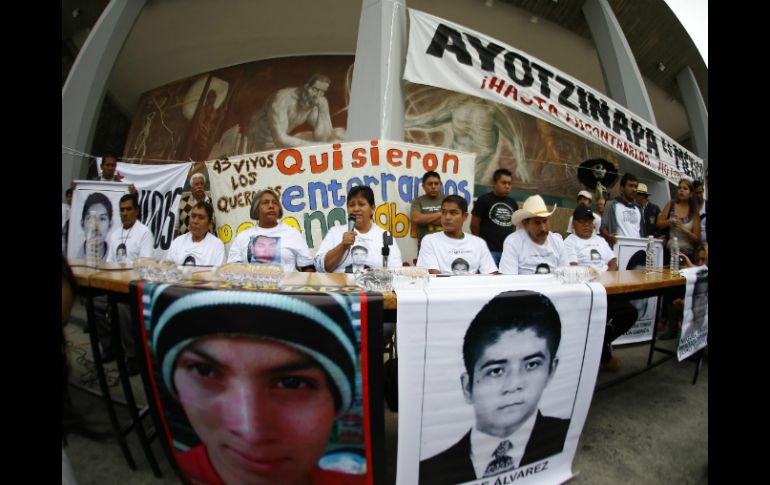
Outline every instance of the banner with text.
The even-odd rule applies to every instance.
[[[161,259],[165,256],[175,235],[179,210],[179,204],[191,163],[182,163],[158,165],[149,165],[118,162],[117,170],[122,182],[134,184],[137,191],[140,213],[139,220],[150,229],[154,237],[154,256]]]
[[[410,25],[409,42],[404,80],[456,91],[491,100],[537,117],[571,131],[634,161],[676,184],[683,175],[695,179],[703,179],[703,161],[680,145],[656,127],[604,95],[551,66],[532,56],[485,35],[451,22],[410,8]]]
[[[678,360],[681,361],[703,348],[707,346],[708,330],[708,269],[704,266],[684,269],[682,273],[686,279],[686,287],[684,303],[684,311],[680,338],[677,351]]]
[[[217,223],[217,233],[227,248],[237,234],[255,224],[249,213],[253,198],[259,190],[271,188],[279,194],[284,212],[282,222],[301,231],[313,255],[331,226],[347,223],[346,195],[353,186],[366,185],[373,189],[376,208],[374,219],[377,225],[392,232],[399,246],[404,261],[411,263],[417,257],[416,228],[412,226],[410,218],[411,200],[425,193],[421,186],[423,173],[432,170],[441,174],[443,194],[458,194],[471,203],[473,194],[475,155],[441,148],[382,140],[372,140],[267,151],[206,162]]]
[[[432,278],[426,290],[398,290],[398,428],[397,484],[510,484],[563,483],[572,477],[571,466],[594,391],[606,319],[606,293],[601,283],[562,285],[553,275],[518,276],[453,276],[449,278]]]

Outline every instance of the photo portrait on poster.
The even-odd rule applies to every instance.
[[[681,334],[677,350],[677,355],[679,362],[707,346],[708,332],[708,267],[702,266],[700,267],[688,268],[682,271],[687,281],[686,286]]]
[[[100,252],[100,260],[104,260],[107,254],[107,236],[112,229],[121,227],[120,215],[118,210],[120,197],[127,193],[129,184],[125,183],[90,181],[76,181],[77,184],[73,192],[67,248],[67,257],[71,259],[85,259],[86,227],[87,217],[91,211],[96,213]]]
[[[651,340],[655,318],[655,311],[657,307],[657,296],[646,298],[630,300],[631,304],[636,308],[638,315],[636,323],[625,333],[613,341],[613,345],[619,345],[647,341]],[[647,239],[618,236],[616,245],[612,248],[616,256],[619,270],[633,270],[644,269],[646,264],[646,251]],[[663,265],[663,245],[661,240],[655,238],[655,266],[660,269]]]
[[[406,426],[420,430],[406,439],[400,438],[399,469],[404,456],[416,456],[419,461],[413,475],[409,472],[399,473],[398,483],[440,484],[473,483],[510,483],[514,480],[552,480],[571,476],[571,463],[592,395],[592,386],[595,381],[606,300],[605,294],[592,286],[544,284],[541,278],[537,284],[500,285],[495,288],[489,287],[446,289],[428,296],[427,319],[424,330],[424,353],[404,356],[411,350],[399,346],[399,358],[407,357],[414,372],[425,375],[413,382],[406,376],[404,386],[399,386],[399,411],[408,413]],[[399,321],[400,337],[411,338],[410,330],[404,335]],[[412,470],[410,463],[403,463],[405,470]]]
[[[360,295],[271,293],[248,291],[216,290],[176,286],[146,284],[142,287],[147,349],[152,364],[153,388],[176,463],[185,478],[195,484],[284,483],[370,483],[370,468],[366,456],[366,419],[363,405],[360,348],[362,303]]]

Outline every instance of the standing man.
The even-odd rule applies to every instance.
[[[572,225],[574,230],[564,241],[570,265],[580,265],[593,267],[598,271],[618,271],[617,258],[604,239],[593,233],[593,214],[590,208],[579,204],[574,213]],[[607,320],[605,334],[600,363],[601,369],[614,372],[618,370],[620,365],[620,359],[612,355],[611,343],[617,338],[627,332],[634,324],[638,316],[636,308],[626,300],[618,299],[608,295]]]
[[[517,210],[512,217],[512,223],[519,229],[506,238],[503,245],[503,252],[500,263],[500,272],[504,274],[536,274],[551,273],[556,267],[568,265],[567,255],[563,239],[559,234],[550,232],[549,218],[556,209],[556,205],[549,212],[541,195],[533,195],[526,199],[521,209]]]
[[[515,230],[511,221],[512,214],[519,209],[516,201],[509,197],[512,186],[512,174],[510,170],[502,168],[496,170],[493,175],[493,191],[479,197],[474,205],[471,222],[471,231],[473,235],[481,237],[487,244],[496,265],[499,265],[502,254],[504,239]]]
[[[636,201],[642,209],[644,217],[644,223],[647,236],[652,235],[657,238],[660,234],[657,225],[657,219],[661,209],[656,204],[649,202],[649,195],[647,187],[645,183],[638,183],[637,196]]]
[[[440,175],[434,171],[429,171],[424,174],[423,179],[422,186],[426,194],[413,200],[411,204],[411,220],[413,227],[417,227],[418,241],[418,252],[421,245],[422,240],[425,235],[441,231],[441,208],[444,197],[441,193],[441,182]]]
[[[420,462],[419,485],[459,483],[490,477],[486,483],[512,483],[494,477],[562,452],[571,420],[543,415],[539,409],[540,400],[559,364],[558,351],[561,338],[561,323],[559,315],[552,302],[544,295],[531,291],[509,291],[497,295],[482,308],[469,325],[463,340],[463,356],[464,370],[460,382],[465,402],[473,407],[475,424],[457,443],[440,453]]]
[[[577,196],[577,207],[584,206],[590,209],[592,204],[592,196],[590,192],[581,189]],[[594,214],[594,234],[600,234],[601,218],[598,214]],[[570,216],[566,232],[571,234],[573,230],[573,216]]]
[[[139,213],[138,200],[136,194],[125,194],[120,198],[119,205],[121,226],[113,229],[107,236],[107,251],[106,262],[121,262],[132,263],[137,257],[152,257],[154,249],[153,243],[154,239],[150,229],[138,221]],[[129,305],[124,303],[117,303],[117,317],[120,324],[120,331],[126,358],[126,362],[129,375],[136,375],[139,371],[135,344],[131,327],[132,323]],[[114,360],[117,342],[114,336],[114,319],[110,319],[109,328],[100,328],[98,332],[100,341],[104,350],[103,361]]]
[[[607,202],[603,216],[600,233],[612,248],[617,243],[617,236],[632,237],[646,237],[646,231],[641,207],[636,202],[638,183],[637,177],[631,173],[625,173],[620,182],[621,190],[618,196]]]
[[[180,200],[179,207],[179,227],[176,236],[180,236],[189,232],[189,220],[192,209],[200,202],[205,202],[213,207],[213,202],[211,196],[205,190],[206,177],[200,171],[192,175],[189,180],[190,186],[190,193],[183,194]],[[215,219],[212,215],[211,224],[207,230],[216,236],[216,228]]]
[[[443,228],[443,232],[427,235],[424,240],[424,245],[420,248],[417,265],[428,269],[431,274],[473,274],[477,273],[488,274],[497,272],[497,268],[484,240],[476,236],[464,233],[462,227],[468,216],[466,199],[457,195],[450,195],[445,197],[441,205],[441,221]]]

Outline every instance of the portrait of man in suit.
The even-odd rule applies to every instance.
[[[542,415],[538,408],[543,393],[555,373],[558,363],[557,353],[561,337],[561,319],[551,301],[544,295],[531,291],[510,291],[501,293],[487,303],[473,319],[465,333],[462,350],[464,369],[460,382],[465,403],[473,406],[475,424],[460,440],[445,450],[420,462],[419,484],[441,484],[460,483],[485,477],[492,477],[544,459],[562,451],[571,420]]]

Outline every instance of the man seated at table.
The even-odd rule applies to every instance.
[[[473,274],[477,273],[488,274],[497,272],[497,268],[485,241],[477,236],[463,232],[462,227],[468,216],[468,206],[466,201],[463,197],[456,195],[450,195],[445,197],[441,205],[441,224],[444,231],[424,236],[419,252],[417,266],[427,268],[431,274]]]
[[[542,415],[538,408],[544,391],[554,375],[559,361],[557,353],[561,338],[561,323],[559,315],[551,301],[542,294],[531,291],[510,291],[499,294],[483,307],[470,323],[463,341],[463,358],[465,370],[460,379],[465,402],[473,406],[475,424],[456,444],[436,455],[420,462],[419,485],[458,483],[489,477],[488,484],[504,482],[492,478],[503,473],[544,459],[562,451],[571,420]]]
[[[572,221],[573,227],[573,233],[568,236],[564,242],[570,265],[579,265],[590,266],[599,271],[618,271],[617,258],[610,248],[606,240],[594,233],[594,215],[590,208],[579,204],[574,212]],[[618,371],[621,360],[611,354],[611,342],[628,331],[634,324],[638,316],[636,308],[630,302],[608,296],[607,305],[607,322],[601,358],[601,369],[611,371]]]
[[[562,237],[558,234],[550,232],[549,218],[556,209],[556,205],[549,212],[541,195],[533,195],[526,199],[523,206],[512,215],[512,222],[518,229],[507,237],[503,244],[503,252],[500,263],[500,272],[504,274],[541,274],[553,272],[558,266],[568,266],[567,256]]]
[[[138,257],[153,257],[153,236],[150,230],[138,220],[139,214],[138,200],[136,194],[125,194],[120,198],[119,205],[121,226],[113,228],[107,237],[107,249],[106,262],[120,262],[131,263]],[[117,307],[117,317],[120,323],[120,333],[123,343],[128,371],[130,375],[138,374],[139,368],[136,358],[136,348],[133,336],[129,304],[119,303]],[[102,362],[108,362],[115,359],[117,340],[112,317],[105,327],[105,321],[96,320],[99,324],[98,335],[103,348]]]

